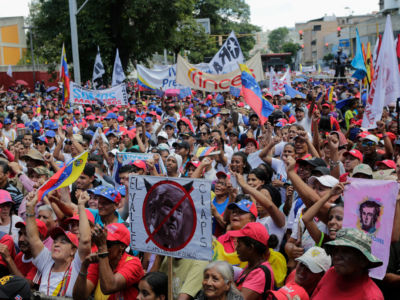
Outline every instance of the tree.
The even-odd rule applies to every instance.
[[[334,55],[331,53],[326,54],[323,58],[323,62],[324,61],[326,65],[331,65],[334,58]]]
[[[288,28],[284,27],[279,27],[279,28],[272,30],[269,35],[268,40],[268,45],[272,52],[277,53],[282,52],[282,45],[287,41],[289,32]]]
[[[282,45],[282,52],[287,52],[291,53],[291,55],[286,57],[285,60],[286,63],[290,65],[293,63],[293,58],[295,58],[298,51],[301,48],[299,44],[291,42],[287,42]]]
[[[162,52],[170,37],[175,32],[179,21],[191,15],[194,7],[194,0],[172,0],[168,1],[160,0],[90,0],[77,17],[81,74],[82,80],[91,79],[94,60],[99,45],[107,76],[111,75],[116,51],[118,47],[123,69],[126,70],[129,62],[144,61],[157,51]],[[68,61],[72,62],[72,58],[68,1],[62,0],[35,0],[32,5],[28,22],[33,27],[35,52],[39,56],[44,57],[49,61],[58,63],[60,59],[62,41],[65,45]],[[83,4],[84,0],[77,0],[77,7]],[[54,47],[58,51],[53,51]]]

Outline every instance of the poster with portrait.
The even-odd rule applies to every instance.
[[[382,279],[385,275],[390,253],[391,236],[397,195],[399,189],[397,181],[383,180],[375,180],[352,178],[348,178],[350,183],[347,187],[344,193],[344,209],[343,228],[357,228],[369,234],[372,239],[372,254],[383,261],[383,265],[377,268],[371,269],[370,276],[377,279]]]
[[[212,260],[212,243],[211,196],[211,181],[201,179],[185,178],[173,178],[149,176],[131,175],[129,179],[129,203],[131,238],[131,247],[135,250],[168,256],[199,260]]]

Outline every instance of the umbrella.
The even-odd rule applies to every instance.
[[[58,88],[56,86],[53,86],[49,87],[46,91],[46,92],[50,92],[55,90]]]
[[[22,80],[16,80],[17,85],[18,84],[27,86],[28,84],[26,81]]]

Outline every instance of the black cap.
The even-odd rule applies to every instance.
[[[190,149],[190,146],[188,142],[184,141],[183,141],[179,143],[176,143],[178,142],[173,143],[173,147],[181,148]]]
[[[299,159],[298,162],[301,163],[305,163],[310,165],[314,167],[327,167],[327,165],[323,159],[319,158],[314,158],[312,159]]]
[[[0,298],[3,299],[31,299],[31,293],[30,286],[27,280],[21,277],[12,275],[8,275],[10,276],[5,276],[0,279]]]
[[[252,117],[256,117],[259,118],[257,114],[255,113],[253,113],[249,115],[249,121]]]
[[[323,166],[320,166],[316,167],[316,168],[312,170],[312,174],[313,176],[317,176],[330,175],[331,173],[329,168]],[[321,174],[316,174],[319,172]]]

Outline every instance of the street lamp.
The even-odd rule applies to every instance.
[[[33,40],[32,31],[33,27],[29,26],[24,26],[23,29],[27,29],[29,30],[30,38],[30,44],[31,56],[32,64],[33,82],[33,86],[35,86],[36,79],[35,78],[35,68],[34,55],[33,44]]]

